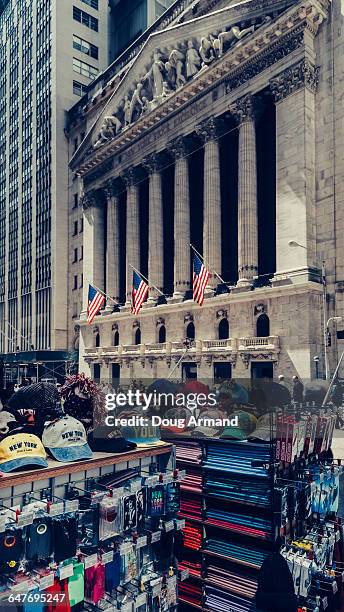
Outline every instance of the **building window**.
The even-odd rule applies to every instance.
[[[78,276],[76,275],[74,275],[73,288],[73,290],[77,290],[78,288]]]
[[[80,284],[79,288],[83,288],[83,272],[80,276]]]
[[[270,335],[270,323],[269,318],[267,315],[263,313],[258,318],[256,324],[256,331],[257,337],[269,337]]]
[[[114,334],[113,341],[113,346],[119,346],[119,333],[117,329]]]
[[[80,226],[79,233],[82,233],[83,231],[83,217],[81,217],[80,220]]]
[[[86,12],[81,10],[73,5],[73,18],[80,23],[93,30],[98,32],[98,19],[97,19],[90,15]]]
[[[164,325],[161,325],[159,329],[158,340],[159,343],[165,343],[166,341],[166,329]]]
[[[73,230],[73,236],[76,236],[78,232],[78,222],[76,221],[74,221]]]
[[[186,337],[189,339],[194,340],[195,338],[195,327],[193,322],[190,322],[187,327],[186,332]]]
[[[73,70],[78,73],[88,78],[93,79],[97,76],[98,72],[99,72],[98,69],[76,58],[73,58]]]
[[[78,260],[78,248],[74,248],[73,264],[74,262],[75,264]]]
[[[224,340],[229,338],[229,324],[227,319],[225,318],[220,321],[218,329],[218,336],[220,340]]]
[[[137,328],[134,335],[134,341],[135,345],[140,345],[141,343],[141,332],[140,328]]]
[[[73,209],[79,208],[78,207],[78,193],[76,193],[74,194],[73,205]]]
[[[91,7],[97,10],[98,10],[98,6],[99,0],[80,0],[85,4],[86,4]]]
[[[80,254],[79,261],[82,261],[83,259],[83,244],[80,248]]]
[[[73,80],[73,94],[82,97],[87,91],[87,86],[77,81]]]
[[[100,347],[100,335],[98,331],[95,336],[95,346],[96,348]]]
[[[73,318],[77,317],[78,315],[78,303],[74,303],[73,306]]]
[[[73,35],[73,48],[93,58],[94,59],[98,60],[99,52],[98,47],[88,42],[76,35]]]

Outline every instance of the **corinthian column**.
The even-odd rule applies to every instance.
[[[82,200],[84,225],[83,238],[84,249],[83,266],[83,311],[80,316],[85,317],[87,312],[88,298],[88,285],[93,284],[102,291],[105,289],[105,251],[104,246],[105,242],[104,237],[105,226],[104,203],[101,192],[91,191],[84,195]]]
[[[186,157],[188,151],[185,139],[181,136],[171,142],[169,149],[175,160],[174,198],[175,202],[174,213],[174,298],[181,299],[185,293],[190,287],[191,274],[190,263],[190,212],[189,189],[189,174],[188,161]]]
[[[109,181],[106,185],[104,190],[107,200],[107,228],[106,251],[106,291],[108,295],[118,302],[120,295],[120,239],[119,216],[119,195],[121,188],[119,181]],[[107,310],[113,310],[113,303],[108,299]]]
[[[139,219],[139,188],[138,184],[139,178],[138,173],[136,168],[129,168],[123,175],[123,179],[127,187],[127,197],[126,208],[127,212],[126,227],[126,305],[129,306],[131,301],[132,282],[133,270],[130,266],[140,270],[140,242]]]
[[[257,175],[256,152],[255,109],[255,101],[252,95],[247,95],[234,103],[230,108],[230,112],[235,115],[239,126],[239,182],[238,205],[238,225],[239,229],[238,246],[239,277],[238,286],[249,286],[252,282],[253,278],[258,272],[258,225],[257,202]]]
[[[219,281],[212,271],[214,271],[221,275],[221,198],[220,175],[220,157],[218,136],[219,136],[217,119],[210,117],[195,128],[198,135],[204,142],[204,214],[203,237],[203,253],[205,265],[211,270],[212,276],[209,282],[209,287],[216,288]]]
[[[161,167],[162,159],[160,155],[153,153],[143,160],[143,165],[147,172],[149,177],[149,242],[148,265],[148,278],[151,286],[149,294],[148,302],[152,302],[156,301],[159,295],[158,289],[162,292],[164,283],[163,274],[164,255],[163,246],[163,208]]]

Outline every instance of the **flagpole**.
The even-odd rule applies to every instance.
[[[115,304],[119,306],[121,305],[110,296],[100,289],[93,283],[88,282],[90,283],[88,284],[94,287],[94,288],[108,299],[112,301]]]
[[[222,282],[220,283],[226,284],[224,280],[222,278],[215,270],[211,269],[210,268],[210,272],[211,272]],[[194,246],[190,243],[190,246],[196,254],[200,257],[204,264],[204,257],[198,252]]]
[[[129,262],[129,266],[141,277],[146,281],[150,288],[152,288],[159,292],[158,293],[164,297],[165,297],[164,293],[154,285],[150,285],[150,283],[148,279],[139,271],[133,266]]]

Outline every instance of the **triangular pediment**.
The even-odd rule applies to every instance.
[[[104,106],[85,139],[75,154],[71,162],[72,168],[77,168],[85,157],[106,147],[108,143],[121,136],[142,118],[147,116],[207,70],[221,57],[243,44],[251,37],[269,26],[291,7],[299,4],[298,0],[247,0],[206,15],[151,34]]]

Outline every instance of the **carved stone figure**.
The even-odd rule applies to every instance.
[[[191,78],[198,72],[201,66],[201,59],[199,54],[197,50],[193,46],[192,40],[188,40],[188,48],[186,54],[186,77]]]
[[[164,64],[161,58],[160,53],[156,52],[153,56],[153,61],[152,65],[150,69],[143,79],[143,81],[148,79],[152,80],[153,84],[153,98],[157,97],[161,95],[163,90]]]
[[[206,38],[204,36],[201,40],[201,44],[199,50],[199,54],[201,58],[202,62],[202,67],[204,67],[210,64],[215,58],[215,56],[212,42]]]
[[[132,122],[134,117],[134,113],[137,107],[139,107],[139,113],[143,107],[143,102],[141,98],[141,92],[143,87],[142,83],[139,82],[136,87],[130,102],[129,123],[130,125]]]
[[[124,112],[124,117],[125,127],[127,127],[130,125],[131,121],[131,102],[128,95],[126,95],[124,99],[124,104],[123,108]]]
[[[94,146],[97,147],[104,143],[113,138],[118,134],[122,127],[120,120],[114,115],[110,116],[105,116],[103,124],[102,124],[98,138]]]
[[[174,90],[176,87],[176,72],[174,67],[170,61],[165,62],[166,80],[171,90]]]
[[[170,54],[169,58],[169,62],[173,67],[175,71],[176,75],[176,87],[178,88],[185,84],[186,80],[183,74],[184,56],[181,52],[177,50],[173,50]]]
[[[232,26],[229,31],[220,32],[218,35],[218,39],[215,39],[213,46],[217,48],[218,52],[218,57],[222,57],[224,50],[224,44],[228,45],[229,48],[238,41],[249,34],[253,33],[255,29],[254,24],[248,28],[242,30],[237,26]]]
[[[143,102],[142,109],[142,113],[144,113],[149,112],[150,108],[150,102],[146,96],[143,96],[142,99],[142,104]]]

